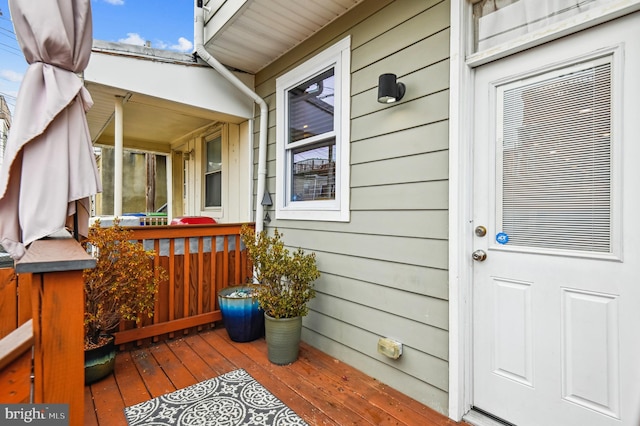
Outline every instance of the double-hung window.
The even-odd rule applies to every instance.
[[[277,135],[276,218],[281,219],[349,221],[349,123],[350,79],[350,38],[346,38],[280,77],[276,81]]]
[[[206,163],[204,169],[204,179],[205,183],[204,192],[204,208],[221,208],[222,204],[222,136],[219,134],[214,137],[205,140],[205,149],[206,153],[205,158]]]

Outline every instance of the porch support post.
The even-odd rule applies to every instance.
[[[114,152],[114,216],[118,217],[122,216],[122,205],[123,183],[123,102],[123,98],[116,96],[115,101],[115,112],[114,117],[115,121]]]
[[[47,240],[38,240],[32,243],[24,256],[16,264],[15,270],[17,274],[33,274],[31,289],[34,346],[33,359],[34,386],[33,393],[33,402],[40,404],[69,404],[69,426],[82,426],[84,421],[84,293],[82,273],[83,269],[94,268],[96,261],[83,250],[79,244],[67,233]]]
[[[167,225],[173,217],[173,196],[174,198],[173,189],[173,154],[166,155],[166,174],[167,196]]]

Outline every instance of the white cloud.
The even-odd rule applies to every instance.
[[[119,41],[117,42],[134,45],[140,46],[144,46],[145,45],[145,41],[139,34],[135,33],[127,33],[127,38],[117,40]]]
[[[11,70],[0,70],[0,78],[1,78],[8,81],[17,83],[22,81],[24,75]]]
[[[176,50],[182,52],[191,52],[193,49],[193,43],[187,39],[181,36],[178,40],[178,44],[177,44],[170,46],[171,51],[172,50]]]
[[[107,3],[114,5],[124,5],[124,0],[103,0]]]

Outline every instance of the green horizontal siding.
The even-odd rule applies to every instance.
[[[270,228],[278,227],[289,246],[315,252],[322,275],[316,283],[317,297],[310,304],[311,312],[304,320],[303,340],[443,413],[447,412],[448,368],[448,214],[449,0],[368,0],[280,58],[256,75],[257,91],[269,104],[267,167],[267,188],[275,197],[279,197],[275,187],[276,160],[275,79],[346,36],[351,36],[351,174],[350,187],[351,219],[349,223],[335,222],[276,220],[272,210]],[[376,101],[378,75],[387,72],[396,73],[407,88],[405,98],[399,104],[383,105]],[[402,359],[392,361],[376,352],[379,337],[391,337],[403,343]],[[256,155],[258,136],[256,132],[254,147]]]
[[[370,138],[351,142],[352,165],[376,161],[382,161],[395,158],[445,150],[448,149],[448,120],[438,122],[411,128],[401,130],[396,132],[374,136]]]

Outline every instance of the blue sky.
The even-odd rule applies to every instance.
[[[191,53],[193,49],[193,0],[91,0],[93,19],[93,39],[142,45],[147,41],[151,42],[152,47]],[[4,96],[11,109],[13,110],[20,82],[27,66],[15,37],[7,0],[0,0],[0,57],[0,95]]]

